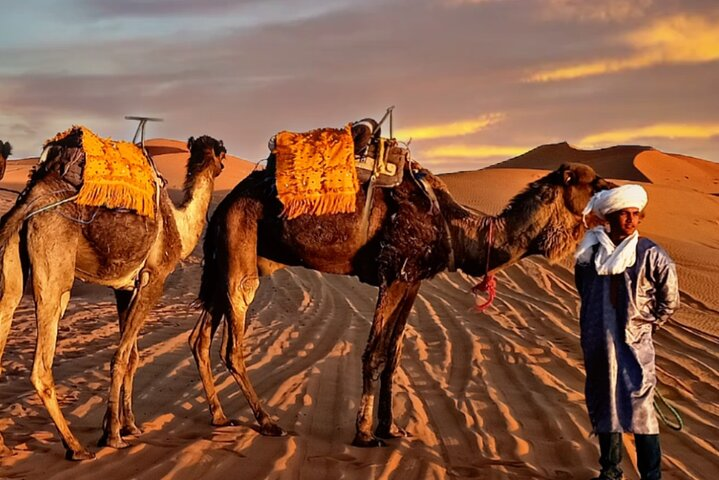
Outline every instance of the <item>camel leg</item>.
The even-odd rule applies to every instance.
[[[390,344],[397,320],[410,291],[418,288],[419,284],[412,284],[400,281],[396,281],[388,286],[380,286],[377,304],[366,348],[363,357],[363,390],[356,422],[356,434],[352,445],[363,447],[373,447],[385,445],[382,441],[372,434],[373,413],[376,385],[380,372],[384,370],[390,355]]]
[[[33,269],[32,273],[36,310],[37,326],[37,343],[31,378],[32,383],[61,435],[66,451],[66,458],[70,460],[81,460],[94,458],[94,454],[85,449],[71,431],[59,407],[52,371],[52,367],[56,346],[58,324],[68,304],[74,275],[74,266],[70,257],[61,255],[55,248],[42,252],[42,259],[37,258],[40,254],[31,258]],[[48,262],[56,262],[51,268]]]
[[[128,368],[130,358],[132,351],[136,346],[137,336],[149,312],[163,292],[164,281],[167,275],[155,271],[145,270],[140,274],[143,281],[132,301],[128,311],[124,329],[121,333],[120,343],[112,361],[111,370],[111,383],[107,409],[103,423],[103,435],[97,444],[101,446],[109,446],[115,448],[124,448],[129,446],[121,437],[120,405],[122,388]]]
[[[219,401],[215,386],[214,377],[211,370],[211,365],[210,352],[212,339],[222,319],[222,313],[217,313],[203,312],[200,317],[191,334],[189,339],[189,343],[199,371],[208,402],[209,407],[212,418],[211,424],[214,426],[222,426],[231,425],[236,423],[226,417]]]
[[[417,282],[408,289],[400,305],[388,343],[387,362],[380,378],[380,389],[378,411],[378,426],[375,432],[376,436],[382,438],[395,438],[408,436],[407,432],[395,424],[392,409],[392,397],[393,377],[400,360],[405,326],[421,284]]]
[[[264,409],[249,379],[244,360],[243,349],[245,315],[248,307],[252,300],[259,285],[259,280],[257,276],[230,276],[229,284],[231,305],[225,332],[226,347],[223,357],[228,369],[240,387],[248,402],[260,427],[260,434],[268,436],[282,436],[287,433],[274,422],[270,416]]]
[[[229,301],[229,307],[225,313],[227,320],[223,334],[223,360],[244,394],[259,424],[261,435],[276,436],[286,435],[284,430],[278,426],[264,409],[247,374],[243,352],[243,346],[246,311],[253,300],[259,284],[257,249],[257,224],[255,219],[246,215],[240,207],[228,212],[226,240],[227,264],[227,297]]]
[[[4,282],[2,294],[2,298],[0,298],[0,376],[3,371],[1,361],[7,342],[11,326],[14,313],[21,300],[25,281],[24,270],[22,266],[19,251],[19,235],[11,239],[6,248],[2,266],[3,270]],[[0,434],[0,457],[10,456],[13,453],[11,449],[6,446]]]
[[[11,326],[14,313],[22,298],[26,277],[26,273],[21,261],[19,249],[19,235],[11,239],[6,248],[3,260],[3,289],[1,293],[0,304],[0,376],[3,370],[1,362],[7,342]]]
[[[134,379],[139,363],[139,355],[137,342],[135,342],[128,361],[127,371],[124,378],[122,387],[121,430],[121,435],[138,435],[143,432],[137,427],[132,405],[133,399],[133,389]],[[118,313],[120,330],[121,335],[125,328],[128,313],[133,294],[133,290],[114,290]]]

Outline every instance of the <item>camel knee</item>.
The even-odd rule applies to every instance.
[[[124,347],[121,345],[118,349],[113,357],[111,364],[111,369],[112,375],[117,375],[121,377],[124,377],[130,363],[130,356],[132,352],[132,346]]]
[[[53,396],[54,388],[54,383],[49,375],[45,372],[41,372],[34,369],[31,375],[31,382],[33,386],[38,394],[43,400],[51,398]]]
[[[244,276],[237,281],[233,280],[230,280],[229,289],[229,295],[232,301],[233,307],[238,308],[244,311],[250,305],[254,298],[256,292],[259,287],[259,277],[255,276]]]
[[[240,345],[236,345],[236,349],[228,353],[226,352],[224,357],[222,360],[230,373],[243,376],[246,375],[246,369],[242,352],[242,344],[238,344]]]

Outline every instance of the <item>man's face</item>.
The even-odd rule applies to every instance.
[[[627,208],[608,214],[606,217],[612,233],[617,234],[619,238],[624,238],[632,234],[636,231],[641,219],[641,213],[639,209],[635,208]]]

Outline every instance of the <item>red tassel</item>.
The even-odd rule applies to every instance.
[[[474,296],[475,294],[475,309],[479,312],[483,312],[490,306],[491,306],[496,296],[496,282],[494,274],[485,275],[484,279],[478,284],[473,287],[471,291]],[[486,292],[488,296],[487,300],[481,304],[478,303],[478,296],[480,292]]]

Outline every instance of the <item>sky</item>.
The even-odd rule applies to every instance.
[[[163,123],[148,124],[146,136],[179,139],[206,134],[223,140],[231,153],[254,162],[267,156],[267,139],[280,130],[303,131],[321,127],[337,127],[365,117],[381,118],[386,108],[394,104],[393,135],[409,144],[414,158],[435,172],[477,169],[516,156],[539,145],[565,141],[579,148],[592,149],[621,144],[649,145],[662,150],[719,162],[719,2],[712,0],[127,0],[26,0],[1,2],[0,11],[0,139],[12,142],[15,158],[38,156],[44,141],[74,124],[83,124],[100,135],[121,139],[132,138],[136,124],[123,119],[126,114],[165,118]]]

